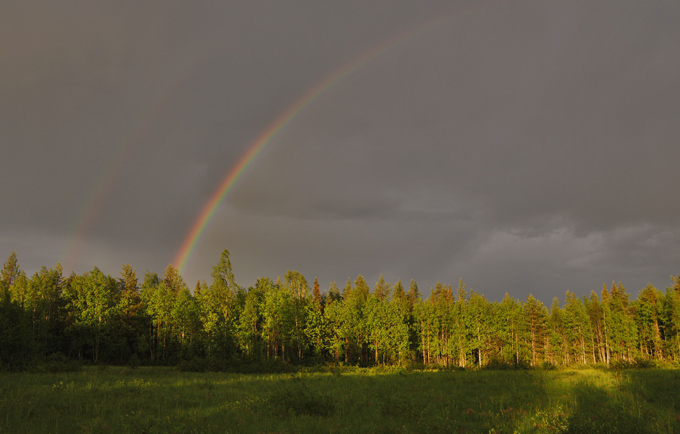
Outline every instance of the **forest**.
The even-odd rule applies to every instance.
[[[459,282],[456,288],[438,282],[425,298],[415,281],[388,283],[381,277],[372,289],[361,275],[341,288],[334,282],[322,291],[317,279],[310,285],[298,271],[290,271],[275,281],[263,276],[247,289],[236,284],[227,249],[211,272],[212,282],[198,281],[192,292],[176,268],[169,264],[163,276],[147,271],[141,279],[128,263],[115,278],[95,268],[85,274],[64,276],[60,263],[53,268],[44,267],[29,277],[20,267],[14,251],[3,265],[0,278],[0,370],[20,370],[42,360],[57,358],[95,364],[130,365],[184,365],[195,370],[229,370],[241,366],[292,366],[329,364],[359,366],[389,365],[451,368],[502,367],[555,367],[596,364],[621,365],[680,360],[680,275],[671,276],[671,286],[663,292],[648,284],[633,301],[620,281],[581,298],[568,290],[562,303],[556,297],[548,307],[530,294],[526,300],[516,300],[508,294],[499,302],[493,302]]]

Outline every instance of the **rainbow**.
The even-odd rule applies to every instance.
[[[173,264],[182,273],[192,252],[215,213],[220,204],[257,157],[272,141],[283,130],[305,109],[330,89],[354,72],[388,51],[392,50],[426,30],[451,19],[451,15],[459,15],[461,11],[457,13],[447,14],[419,25],[412,29],[376,46],[353,59],[308,90],[302,96],[289,106],[264,130],[239,158],[236,164],[232,166],[199,214],[191,227],[175,257]],[[469,12],[477,7],[468,7],[464,12]],[[476,6],[482,6],[480,1]]]

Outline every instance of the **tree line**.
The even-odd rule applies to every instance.
[[[479,367],[501,365],[529,366],[622,363],[643,360],[678,360],[680,356],[680,275],[671,276],[672,285],[663,293],[649,283],[633,301],[620,282],[580,298],[568,290],[563,304],[556,297],[549,308],[530,294],[526,300],[513,299],[508,294],[499,302],[490,302],[481,294],[467,289],[461,279],[456,289],[438,282],[425,299],[413,279],[406,288],[400,279],[392,285],[381,276],[372,291],[361,274],[353,281],[348,279],[342,291],[335,281],[323,292],[316,278],[311,288],[303,275],[293,270],[275,281],[263,276],[247,289],[236,284],[227,249],[211,272],[212,284],[199,280],[192,293],[176,268],[169,264],[163,276],[147,271],[141,280],[129,264],[124,265],[118,277],[112,277],[95,268],[90,272],[63,277],[63,267],[45,268],[28,277],[20,268],[14,251],[4,264],[0,276],[0,367],[14,369],[57,355],[82,362],[118,364],[172,364],[196,360],[209,361],[223,368],[238,363],[283,363],[291,365],[333,363],[368,366],[418,364],[447,367]]]

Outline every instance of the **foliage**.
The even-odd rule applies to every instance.
[[[425,299],[413,279],[406,290],[400,279],[392,285],[381,274],[372,291],[362,274],[348,280],[342,293],[334,281],[325,292],[316,278],[311,289],[301,272],[290,270],[275,281],[263,276],[247,289],[237,284],[227,249],[213,268],[211,284],[199,280],[192,293],[176,267],[169,265],[162,276],[147,270],[140,284],[136,271],[126,263],[116,279],[96,268],[79,276],[74,273],[65,278],[60,263],[53,268],[44,267],[29,277],[21,268],[16,254],[12,252],[0,271],[0,370],[28,369],[56,356],[83,363],[129,365],[179,365],[183,371],[275,372],[313,365],[378,366],[507,370],[531,367],[549,369],[596,365],[620,369],[652,367],[680,362],[680,275],[671,277],[672,285],[663,293],[649,284],[633,300],[620,281],[580,299],[568,290],[562,303],[555,297],[549,309],[533,295],[519,301],[508,294],[499,302],[488,301],[483,294],[467,289],[461,278],[456,288],[438,281]]]

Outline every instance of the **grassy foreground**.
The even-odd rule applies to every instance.
[[[186,373],[167,368],[110,368],[70,373],[0,373],[0,433],[309,433],[648,433],[680,433],[680,370],[599,370],[408,372],[371,369],[292,374],[246,375],[219,373]]]

